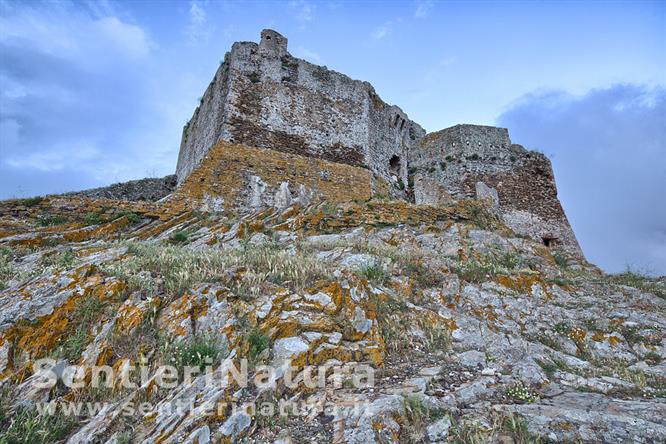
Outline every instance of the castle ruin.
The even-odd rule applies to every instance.
[[[515,232],[538,240],[550,247],[558,247],[578,255],[583,255],[558,198],[551,164],[546,156],[511,143],[507,129],[474,125],[459,125],[429,134],[397,106],[385,104],[369,83],[352,79],[345,75],[291,56],[287,50],[287,39],[273,30],[263,30],[260,43],[236,41],[225,57],[183,132],[176,173],[180,192],[200,200],[202,206],[210,210],[272,206],[281,207],[319,195],[334,201],[388,197],[411,200],[417,204],[442,205],[454,199],[475,198],[483,200]]]

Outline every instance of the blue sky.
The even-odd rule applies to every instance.
[[[666,274],[666,1],[633,2],[473,2],[399,1],[390,2],[310,1],[266,2],[244,1],[82,1],[52,2],[0,0],[0,198],[61,192],[148,176],[160,176],[174,172],[182,128],[232,42],[240,40],[258,41],[261,28],[274,28],[289,38],[290,53],[372,83],[385,101],[397,104],[430,132],[461,122],[507,126],[514,142],[548,153],[553,162],[562,202],[589,259],[614,272],[630,265]]]

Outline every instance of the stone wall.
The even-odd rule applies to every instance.
[[[367,169],[307,156],[228,143],[221,141],[208,152],[204,160],[185,180],[174,196],[174,200],[186,201],[205,211],[231,211],[254,210],[266,207],[284,208],[295,203],[307,204],[313,200],[324,199],[333,202],[366,201],[372,198],[374,194],[386,194],[388,187],[386,182],[373,176],[372,172]]]
[[[411,153],[410,165],[416,203],[435,204],[451,197],[457,199],[472,198],[489,199],[499,212],[507,225],[518,233],[529,236],[552,246],[560,246],[573,253],[582,254],[580,248],[557,196],[557,191],[551,163],[543,154],[527,150],[520,145],[512,144],[507,129],[474,125],[459,125],[427,135]],[[440,185],[448,195],[437,192],[434,184]]]
[[[107,199],[133,201],[157,201],[169,195],[176,189],[177,179],[175,175],[170,175],[160,178],[148,178],[113,184],[109,186],[68,193],[65,193],[66,196],[75,196],[86,197],[96,199]]]
[[[182,183],[216,142],[220,140],[322,159],[355,166],[365,166],[388,181],[394,180],[394,191],[397,195],[407,179],[406,159],[410,145],[425,135],[425,131],[396,106],[389,106],[381,100],[369,83],[355,80],[336,72],[291,56],[287,51],[287,39],[274,31],[263,30],[260,44],[249,42],[235,43],[218,70],[190,121],[184,129],[177,169],[178,181]],[[394,156],[400,160],[397,170],[390,162]]]

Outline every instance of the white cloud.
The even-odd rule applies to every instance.
[[[171,153],[171,163],[164,159],[168,150],[177,150],[180,124],[171,122],[162,102],[163,94],[155,90],[156,78],[166,70],[155,68],[153,55],[154,43],[142,27],[126,19],[129,15],[123,11],[114,11],[110,4],[99,2],[91,8],[82,3],[58,2],[7,3],[0,0],[0,44],[3,61],[0,65],[0,177],[0,197],[28,193],[38,194],[72,189],[140,177],[150,168],[166,173],[172,172],[176,154]],[[175,89],[179,78],[167,82]]]
[[[308,22],[312,21],[315,8],[315,6],[309,2],[304,0],[294,0],[289,2],[289,6],[294,9],[296,14],[295,17],[299,22]]]
[[[107,16],[100,18],[93,17],[90,13],[80,9],[66,9],[63,4],[55,3],[41,8],[27,6],[10,9],[11,13],[0,15],[0,42],[12,44],[19,40],[26,49],[37,49],[41,52],[70,61],[79,65],[90,65],[104,66],[117,61],[113,58],[126,58],[133,59],[142,58],[148,55],[153,45],[145,31],[139,26],[125,22],[114,16]]]
[[[41,171],[47,172],[60,170],[70,168],[74,165],[96,160],[100,154],[100,150],[85,141],[77,141],[76,143],[68,142],[66,147],[58,144],[48,150],[29,153],[11,157],[6,159],[5,163],[10,166],[16,168],[32,168]]]
[[[376,28],[372,33],[372,35],[373,39],[378,40],[382,40],[391,30],[392,22],[388,22]]]
[[[416,9],[414,15],[415,18],[425,18],[434,5],[433,0],[416,0]]]
[[[189,16],[189,20],[186,33],[187,33],[188,41],[191,45],[196,45],[202,42],[206,42],[209,38],[210,34],[210,29],[208,22],[207,14],[203,4],[196,0],[190,1]]]
[[[150,51],[150,43],[143,29],[137,26],[121,22],[117,17],[106,17],[95,21],[93,26],[99,29],[99,34],[107,39],[109,43],[122,52],[133,58],[138,58],[145,57]]]

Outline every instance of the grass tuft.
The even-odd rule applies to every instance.
[[[356,272],[358,276],[374,284],[382,284],[388,279],[388,275],[384,269],[381,265],[368,265],[357,270]]]
[[[36,444],[48,444],[59,442],[67,437],[77,424],[77,421],[73,418],[62,414],[58,412],[52,415],[44,413],[40,415],[35,408],[20,408],[9,421],[3,421],[3,426],[0,432],[0,443],[13,444],[25,443]]]
[[[611,275],[610,278],[611,282],[622,285],[633,287],[645,292],[651,293],[660,298],[666,299],[666,284],[655,279],[642,272],[629,268],[624,272],[619,274]]]

